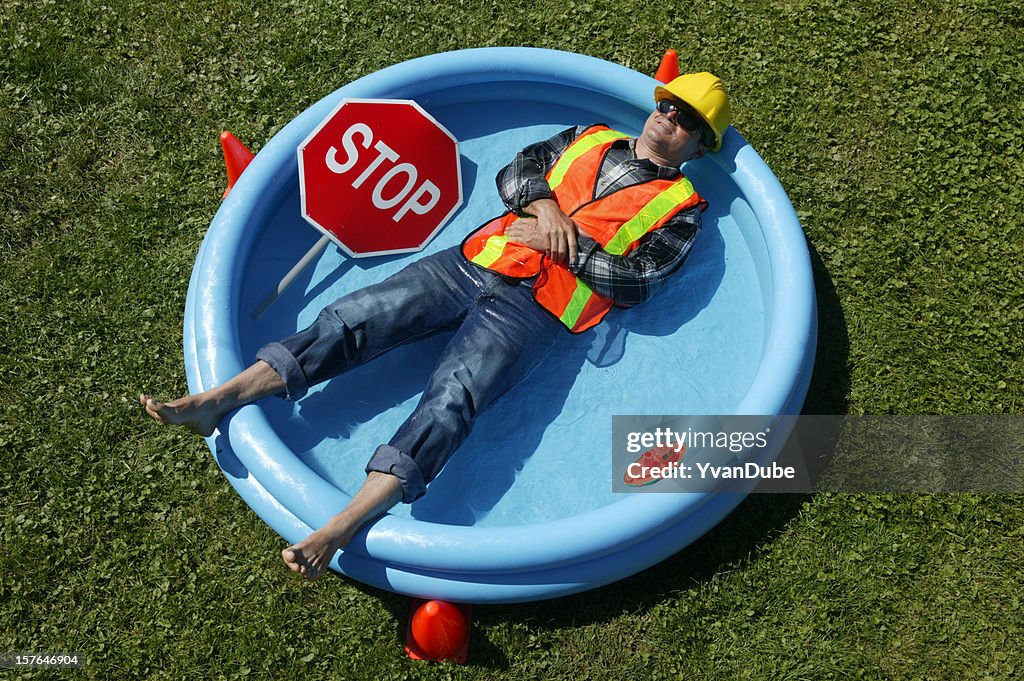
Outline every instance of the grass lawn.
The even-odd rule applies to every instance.
[[[807,413],[1020,414],[1024,411],[1024,189],[1024,38],[1021,1],[696,0],[690,3],[584,0],[561,2],[257,2],[108,0],[5,0],[0,13],[0,652],[76,651],[89,660],[81,678],[366,678],[1007,679],[1024,677],[1024,510],[1019,495],[756,495],[703,539],[663,563],[619,584],[550,602],[477,608],[469,666],[412,663],[401,654],[408,599],[332,576],[311,585],[286,572],[277,556],[283,542],[236,497],[200,439],[152,425],[134,400],[140,389],[171,397],[185,391],[181,342],[182,312],[193,260],[226,183],[216,135],[226,128],[256,149],[311,103],[353,79],[409,58],[453,49],[493,45],[529,45],[581,52],[652,74],[665,47],[677,48],[684,69],[715,71],[733,95],[736,126],[774,169],[798,210],[813,252],[821,318],[819,358],[806,407]]]

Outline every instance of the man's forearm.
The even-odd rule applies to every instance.
[[[522,214],[535,217],[549,217],[559,214],[564,215],[564,213],[553,198],[549,196],[533,200],[522,208]]]

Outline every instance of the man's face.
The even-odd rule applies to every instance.
[[[680,113],[674,110],[664,114],[656,108],[650,115],[646,121],[641,135],[646,145],[663,159],[678,165],[687,160],[702,156],[708,150],[702,141],[700,129],[688,131],[676,121]]]

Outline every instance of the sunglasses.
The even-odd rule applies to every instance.
[[[666,115],[675,111],[676,114],[675,123],[690,133],[701,132],[702,143],[707,141],[706,126],[703,121],[695,111],[688,105],[677,100],[667,99],[663,99],[657,102],[657,110],[661,113]]]

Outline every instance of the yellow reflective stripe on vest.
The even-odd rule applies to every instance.
[[[550,187],[553,191],[560,185],[573,162],[578,158],[595,147],[610,141],[629,137],[628,135],[612,130],[604,130],[586,134],[573,142],[559,158],[552,170],[548,182]]]
[[[684,177],[649,201],[635,216],[623,224],[612,239],[604,246],[604,250],[614,255],[622,255],[632,243],[638,240],[649,231],[651,227],[691,197],[694,193],[693,185],[688,179]]]
[[[592,290],[580,279],[576,277],[576,287],[565,309],[560,317],[561,322],[570,329],[573,329],[580,317],[586,305],[593,294]]]
[[[505,246],[509,240],[509,237],[502,235],[492,235],[487,240],[482,250],[475,256],[470,261],[485,268],[490,268],[499,258],[502,254]]]

